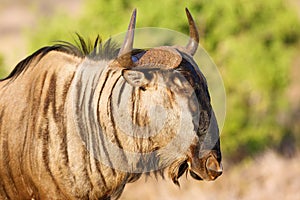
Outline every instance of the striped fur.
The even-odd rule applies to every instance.
[[[114,44],[110,41],[104,44],[97,38],[94,46],[90,46],[80,37],[81,49],[68,43],[64,43],[41,49],[19,63],[8,77],[0,81],[0,199],[118,199],[127,183],[136,181],[142,174],[157,173],[162,174],[166,170],[174,183],[178,184],[178,178],[185,172],[190,172],[195,179],[213,180],[220,175],[219,164],[221,160],[217,125],[211,105],[206,80],[189,53],[177,47],[160,47],[147,50],[133,50],[131,57],[135,60],[134,67],[123,67]]]
[[[105,197],[105,193],[110,194],[116,193],[117,197],[122,188],[113,188],[114,182],[108,183],[100,172],[107,171],[106,176],[115,175],[117,179],[124,183],[129,176],[127,173],[121,173],[117,175],[113,170],[99,164],[94,158],[90,157],[73,127],[68,126],[67,99],[70,94],[70,87],[76,70],[83,59],[69,54],[54,50],[46,53],[41,59],[38,54],[30,62],[30,66],[26,66],[27,70],[12,81],[8,79],[1,81],[1,88],[0,106],[1,114],[0,122],[1,136],[1,168],[0,172],[1,180],[1,196],[4,197],[28,199],[32,198],[41,199],[50,199],[54,198],[61,199],[74,198],[83,199]]]

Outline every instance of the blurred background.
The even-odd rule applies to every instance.
[[[167,28],[187,34],[188,30],[184,8],[188,7],[193,15],[200,31],[201,43],[216,63],[223,79],[227,95],[226,116],[225,124],[221,134],[221,142],[224,161],[224,174],[214,182],[197,182],[190,177],[181,177],[181,188],[172,184],[170,180],[157,180],[153,177],[143,178],[137,182],[127,185],[121,199],[126,200],[144,199],[149,200],[159,199],[164,200],[213,199],[278,199],[295,200],[300,199],[300,157],[299,153],[300,139],[300,0],[267,0],[263,1],[237,0],[218,1],[214,0],[192,0],[188,1],[176,0],[158,0],[146,1],[112,0],[108,1],[102,0],[0,0],[0,78],[6,77],[16,64],[31,53],[45,45],[50,45],[59,40],[74,41],[75,31],[87,38],[95,38],[99,33],[104,40],[111,36],[125,31],[133,8],[138,8],[137,28],[148,27],[156,27]]]

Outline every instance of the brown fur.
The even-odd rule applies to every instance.
[[[214,179],[221,174],[211,174],[207,167],[216,170],[221,160],[218,143],[212,147],[216,153],[208,153],[204,160],[201,156],[204,149],[203,140],[209,132],[211,111],[210,99],[204,77],[190,56],[174,47],[151,49],[140,58],[141,65],[131,69],[124,69],[108,56],[101,56],[93,51],[90,56],[82,54],[75,47],[65,44],[41,49],[20,63],[8,77],[0,82],[0,197],[14,199],[116,199],[121,195],[126,183],[136,181],[141,175],[156,171],[161,174],[166,168],[173,182],[178,184],[178,178],[187,170],[192,171],[195,178]],[[165,62],[160,55],[177,57],[175,62],[164,68],[160,67]],[[200,121],[193,121],[193,115],[198,111],[206,114],[200,115]],[[125,70],[131,70],[132,73],[125,76]],[[83,45],[84,53],[88,53],[87,47]],[[202,130],[193,130],[199,126]],[[135,54],[144,51],[139,49]],[[113,150],[111,145],[119,151]],[[211,158],[208,163],[208,154]],[[187,122],[182,125],[182,120]],[[103,53],[116,51],[112,50]]]

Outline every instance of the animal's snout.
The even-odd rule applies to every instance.
[[[206,163],[206,167],[207,173],[210,179],[213,180],[214,180],[222,174],[223,170],[222,164],[219,162],[218,161],[214,156],[211,156],[207,158]]]
[[[189,169],[192,177],[198,180],[203,180],[210,181],[214,180],[220,176],[222,174],[223,170],[223,169],[220,158],[219,160],[215,151],[211,151],[205,153],[200,156],[194,156],[191,160]]]

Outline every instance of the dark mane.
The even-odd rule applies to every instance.
[[[85,40],[77,33],[78,40],[75,40],[75,45],[71,43],[63,41],[59,41],[52,46],[46,46],[38,50],[17,64],[11,73],[5,78],[0,80],[1,81],[9,79],[15,79],[28,68],[33,59],[38,57],[39,60],[52,51],[57,51],[72,55],[83,58],[87,57],[93,60],[108,60],[112,59],[116,57],[119,49],[117,44],[110,39],[103,43],[101,37],[97,36],[93,44],[92,44],[90,40]]]

